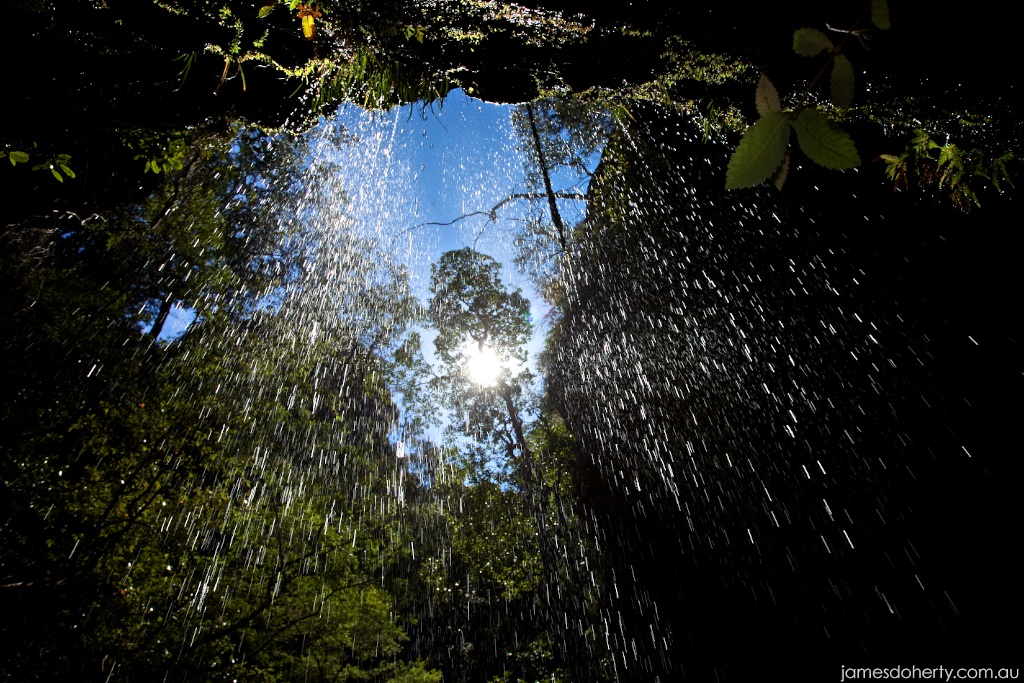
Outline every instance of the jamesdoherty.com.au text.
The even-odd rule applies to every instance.
[[[1019,680],[1020,668],[966,667],[947,667],[943,666],[933,667],[904,666],[882,667],[845,667],[841,668],[841,682],[856,680],[927,680],[950,681],[973,680]]]

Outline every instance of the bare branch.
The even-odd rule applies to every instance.
[[[575,192],[553,192],[551,196],[546,193],[534,193],[515,193],[508,196],[495,205],[489,211],[475,211],[461,215],[448,222],[424,222],[408,228],[404,232],[410,232],[419,228],[429,226],[446,227],[475,216],[486,216],[491,223],[497,221],[497,211],[507,204],[519,200],[549,200],[552,196],[556,199],[561,199],[583,201],[587,199],[586,194]]]

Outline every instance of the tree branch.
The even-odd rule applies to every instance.
[[[550,175],[544,156],[540,138],[533,110],[533,105],[528,103],[526,107],[532,135],[549,205],[550,214],[558,235],[559,243],[563,253],[567,252],[564,224],[557,206],[556,198],[553,191]]]
[[[492,222],[497,220],[497,211],[505,205],[518,200],[529,200],[548,199],[550,203],[552,198],[582,201],[587,199],[586,194],[575,192],[553,192],[549,193],[514,193],[504,198],[489,210],[485,211],[481,210],[463,214],[448,222],[437,222],[431,221],[418,224],[408,228],[404,232],[410,232],[419,228],[429,226],[447,227],[466,219],[476,216],[486,216]]]

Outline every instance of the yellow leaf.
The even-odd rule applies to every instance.
[[[301,16],[303,34],[307,39],[312,40],[315,34],[314,17],[311,15]]]

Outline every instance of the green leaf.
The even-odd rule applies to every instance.
[[[822,32],[816,29],[810,28],[803,28],[795,31],[793,39],[793,48],[796,53],[802,56],[813,57],[823,51],[831,51],[834,47],[830,39]]]
[[[762,74],[759,81],[755,95],[757,110],[760,116],[764,116],[770,113],[780,112],[782,108],[780,98],[777,90],[765,74]]]
[[[70,178],[74,179],[76,176],[72,169],[68,166],[64,164],[60,164],[60,167],[64,174]]]
[[[830,98],[837,107],[847,108],[852,105],[854,95],[855,79],[854,72],[851,61],[842,54],[838,54],[834,57],[830,88]]]
[[[943,166],[951,161],[959,163],[961,157],[959,149],[954,143],[948,143],[941,147],[939,157],[937,164],[937,168],[942,168]]]
[[[62,183],[63,183],[63,178],[61,174],[55,169],[54,169],[51,165],[50,170],[55,179]]]
[[[265,18],[273,10],[276,5],[275,1],[261,7],[258,12],[258,18]]]
[[[20,151],[12,151],[8,153],[9,159],[12,165],[16,165],[16,163],[27,163],[29,160],[29,156],[27,153]]]
[[[750,127],[745,133],[731,159],[727,170],[726,189],[738,189],[756,186],[771,176],[779,167],[783,160],[788,142],[790,129],[790,116],[781,112],[774,112],[765,115]]]
[[[788,174],[790,163],[790,155],[787,149],[784,155],[781,163],[772,176],[772,180],[777,189],[781,191]]]
[[[900,156],[886,154],[882,154],[878,157],[886,164],[886,168],[885,172],[887,177],[897,183],[906,176],[908,161],[907,153]]]
[[[882,30],[886,30],[890,28],[890,23],[889,10],[887,0],[872,0],[871,5],[871,15],[872,23],[878,28]]]
[[[998,158],[994,159],[991,164],[990,180],[997,191],[1002,192],[1001,184],[1004,182],[1012,188],[1016,188],[1009,175],[1006,164],[1014,158],[1013,152],[1007,152]]]
[[[826,168],[840,170],[858,166],[861,162],[852,139],[846,132],[820,112],[814,109],[804,109],[798,114],[793,123],[801,150],[814,162]]]
[[[941,189],[944,185],[948,185],[952,188],[963,183],[964,169],[963,156],[960,149],[954,143],[948,143],[941,147],[939,157],[936,168],[943,170],[938,184]]]
[[[939,145],[932,140],[927,132],[922,129],[916,129],[914,138],[911,144],[916,153],[921,156],[930,157],[930,151],[934,149],[939,149]]]

